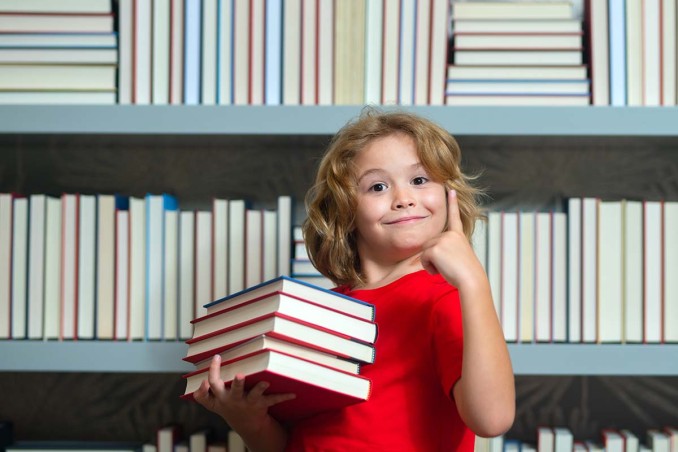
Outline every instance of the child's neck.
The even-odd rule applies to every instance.
[[[406,275],[423,269],[420,259],[420,254],[414,256],[389,266],[384,266],[374,262],[363,263],[363,274],[366,280],[365,284],[353,288],[356,289],[375,289],[389,284]]]

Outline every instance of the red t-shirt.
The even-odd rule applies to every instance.
[[[352,291],[338,287],[339,292],[374,304],[378,334],[375,346],[375,363],[361,367],[361,374],[372,380],[372,391],[367,401],[340,410],[324,413],[298,422],[291,426],[287,451],[380,451],[473,451],[475,436],[463,423],[451,398],[452,387],[461,375],[463,340],[460,303],[457,289],[450,285],[439,275],[431,275],[423,270],[405,276],[381,288]]]

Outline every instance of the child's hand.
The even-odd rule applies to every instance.
[[[421,261],[424,268],[431,274],[440,274],[452,285],[459,288],[465,283],[472,283],[479,278],[485,278],[483,269],[464,233],[456,194],[455,190],[448,190],[448,229],[439,235],[426,242],[422,248]]]
[[[268,395],[264,394],[269,385],[265,382],[259,382],[247,392],[244,388],[245,378],[241,373],[235,377],[230,388],[226,387],[220,375],[221,357],[215,354],[210,365],[208,379],[203,381],[199,389],[194,392],[194,399],[209,410],[219,415],[235,430],[244,435],[263,431],[274,419],[268,414],[268,408],[278,403],[295,398],[295,394],[276,394]]]

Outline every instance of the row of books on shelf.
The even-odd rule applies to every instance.
[[[71,452],[211,452],[244,452],[248,450],[241,436],[233,430],[229,430],[223,439],[210,428],[201,429],[191,432],[186,432],[181,424],[175,423],[161,426],[156,429],[152,438],[145,442],[129,441],[83,441],[73,440],[69,441],[61,440],[20,440],[14,438],[13,425],[10,421],[0,422],[0,450],[7,452],[44,452],[48,451]]]
[[[492,211],[488,213],[488,221],[478,223],[473,241],[476,252],[488,274],[498,315],[501,320],[506,340],[510,342],[532,342],[655,343],[678,342],[678,247],[678,201],[626,200],[608,201],[593,197],[568,198],[562,211],[539,212],[529,211]]]
[[[457,2],[452,3],[452,30],[451,49],[452,63],[448,66],[446,88],[446,105],[588,105],[590,97],[590,82],[584,58],[584,33],[582,17],[576,17],[572,2]]]
[[[641,436],[628,429],[603,429],[598,438],[575,438],[570,429],[563,426],[558,427],[542,426],[537,428],[536,436],[533,441],[526,441],[513,439],[503,436],[488,438],[476,437],[475,452],[673,452],[678,449],[678,428],[670,426],[647,429]]]
[[[55,7],[41,0],[26,0],[23,5],[0,5],[0,33],[12,33],[0,45],[0,64],[6,64],[7,73],[0,78],[0,85],[5,87],[0,99],[6,103],[186,104],[290,105],[371,104],[443,104],[447,50],[448,0],[423,0],[416,2],[333,2],[310,0],[164,0],[145,1],[120,0],[113,11],[110,2],[99,1]],[[111,68],[117,75],[117,84],[112,75]]]
[[[0,104],[24,104],[83,103],[114,104],[117,100],[118,43],[111,0],[94,0],[90,2],[47,2],[43,0],[28,0],[21,2],[0,2]]]
[[[609,1],[585,0],[583,4],[583,17],[575,17],[573,2],[454,2],[452,6],[452,64],[448,67],[446,101],[447,105],[559,105],[676,106],[678,79],[676,71],[677,49],[677,0],[629,0]]]
[[[291,197],[280,196],[275,209],[251,209],[245,200],[214,199],[212,211],[180,211],[175,198],[167,195],[151,195],[141,198],[106,195],[18,196],[0,193],[0,283],[8,289],[0,291],[0,338],[63,339],[173,340],[190,338],[189,319],[204,313],[204,303],[283,274],[329,289],[333,285],[309,262],[299,227],[293,226]],[[490,211],[487,222],[478,223],[473,246],[486,269],[507,342],[552,342],[651,343],[678,342],[678,279],[678,242],[672,232],[678,230],[678,201],[623,200],[611,201],[591,197],[569,199],[563,211]]]
[[[271,407],[269,413],[282,422],[296,420],[322,412],[362,402],[368,399],[371,389],[371,381],[360,375],[361,368],[374,362],[377,331],[374,306],[342,294],[287,277],[278,277],[206,305],[207,314],[192,320],[193,337],[187,341],[188,349],[184,360],[195,365],[195,370],[185,375],[186,387],[183,397],[190,400],[205,379],[214,355],[221,355],[220,375],[229,387],[237,374],[246,375],[245,386],[249,389],[259,381],[269,382],[269,393],[294,393],[296,397]]]
[[[177,340],[191,337],[190,319],[204,313],[204,305],[213,300],[290,271],[292,242],[292,198],[280,195],[275,209],[257,209],[242,199],[214,199],[211,210],[180,210],[176,198],[170,195],[149,194],[144,197],[113,195],[64,194],[58,197],[36,194],[27,197],[5,193],[0,195],[0,288],[0,338],[33,339]]]

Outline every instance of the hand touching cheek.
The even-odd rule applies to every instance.
[[[449,283],[458,288],[466,284],[472,284],[478,280],[486,277],[483,269],[464,233],[456,193],[453,189],[448,194],[448,229],[424,244],[422,248],[421,261],[425,269],[432,274],[441,274]]]

